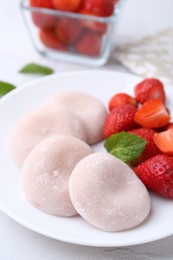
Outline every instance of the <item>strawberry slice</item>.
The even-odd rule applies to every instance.
[[[173,155],[173,129],[169,129],[169,130],[159,133],[156,133],[153,138],[154,141],[157,146],[162,152],[166,154]]]
[[[164,106],[163,102],[159,99],[151,99],[143,104],[140,109],[136,112],[135,117],[134,119],[136,123],[140,124],[142,127],[151,128],[159,128],[168,124],[169,120],[170,120],[170,116]]]
[[[151,99],[161,99],[163,102],[164,104],[165,100],[165,96],[164,87],[162,83],[162,82],[157,79],[153,78],[149,78],[144,80],[137,85],[136,86],[134,90],[135,92],[135,97],[138,102],[142,104],[147,101]]]
[[[119,93],[117,94],[116,94],[110,99],[109,104],[109,109],[110,111],[117,107],[117,106],[125,104],[130,104],[135,106],[136,108],[138,104],[137,103],[135,99],[129,95],[125,93]]]
[[[170,122],[166,127],[165,131],[166,130],[173,129],[173,122]]]
[[[173,156],[171,156],[163,154],[159,154],[151,158],[134,168],[134,171],[148,189],[168,198],[173,198]]]

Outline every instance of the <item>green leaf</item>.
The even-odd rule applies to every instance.
[[[14,85],[6,82],[0,81],[0,97],[2,97],[8,93],[16,88]]]
[[[138,136],[137,135],[122,131],[122,132],[115,134],[112,135],[105,141],[104,146],[109,153],[120,159],[126,163],[129,163],[137,159],[141,154],[145,148],[147,141]]]
[[[31,64],[28,64],[25,66],[19,71],[20,73],[35,74],[48,75],[54,73],[53,69],[52,69],[48,67],[43,66],[38,64],[33,63],[29,63]]]

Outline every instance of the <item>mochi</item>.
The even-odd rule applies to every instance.
[[[22,166],[25,159],[31,150],[40,142],[46,138],[52,135],[67,135],[76,137],[84,141],[87,141],[87,137],[85,129],[83,123],[77,115],[77,114],[72,111],[68,108],[64,106],[54,106],[44,105],[33,110],[28,114],[17,124],[12,133],[10,141],[10,146],[13,158],[19,166]]]
[[[69,183],[69,191],[71,200],[76,211],[90,224],[102,230],[111,232],[127,230],[136,226],[143,222],[148,216],[150,209],[150,199],[149,194],[143,183],[138,178],[130,167],[116,157],[106,153],[94,153],[86,157],[79,162],[74,169],[71,175]]]
[[[107,113],[106,109],[102,102],[97,98],[83,92],[71,91],[68,91],[64,92],[60,92],[52,97],[49,101],[50,104],[55,105],[60,105],[60,104],[64,105],[68,107],[72,110],[77,113],[77,114],[84,123],[87,133],[88,144],[94,144],[102,140],[103,138],[103,127],[105,119],[106,119]]]
[[[24,163],[22,173],[22,179],[23,189],[26,196],[29,202],[37,208],[49,214],[66,217],[74,216],[78,213],[73,206],[70,199],[68,186],[69,184],[69,179],[72,171],[78,162],[86,156],[92,153],[92,149],[88,145],[82,141],[74,137],[68,136],[58,135],[60,136],[51,136],[44,140],[34,147],[27,157]]]

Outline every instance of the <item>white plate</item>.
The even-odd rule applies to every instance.
[[[126,246],[144,243],[160,239],[173,234],[173,201],[165,199],[151,194],[152,207],[150,215],[144,223],[135,228],[128,231],[114,233],[104,232],[91,226],[80,217],[66,218],[55,217],[44,213],[31,206],[27,201],[22,190],[20,180],[21,172],[17,167],[11,157],[8,145],[9,136],[15,124],[19,120],[32,108],[40,103],[44,102],[48,98],[59,91],[68,90],[80,90],[95,95],[106,104],[111,96],[118,92],[127,92],[133,95],[133,87],[140,79],[131,75],[113,72],[99,71],[84,71],[86,72],[63,73],[65,74],[49,76],[28,84],[10,93],[0,100],[0,119],[1,123],[0,132],[0,209],[17,222],[30,229],[46,236],[60,240],[77,244],[95,246],[103,246],[107,247],[116,246]],[[168,98],[172,96],[172,89],[167,87],[166,90]],[[168,107],[173,111],[170,100],[168,100]],[[102,145],[96,147],[96,150],[104,149]]]

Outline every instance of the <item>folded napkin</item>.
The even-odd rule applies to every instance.
[[[120,62],[131,71],[136,74],[145,78],[148,77],[154,77],[158,78],[164,82],[168,84],[173,85],[173,28],[169,28],[153,36],[144,38],[137,42],[122,46],[117,48],[116,53],[116,59]]]

